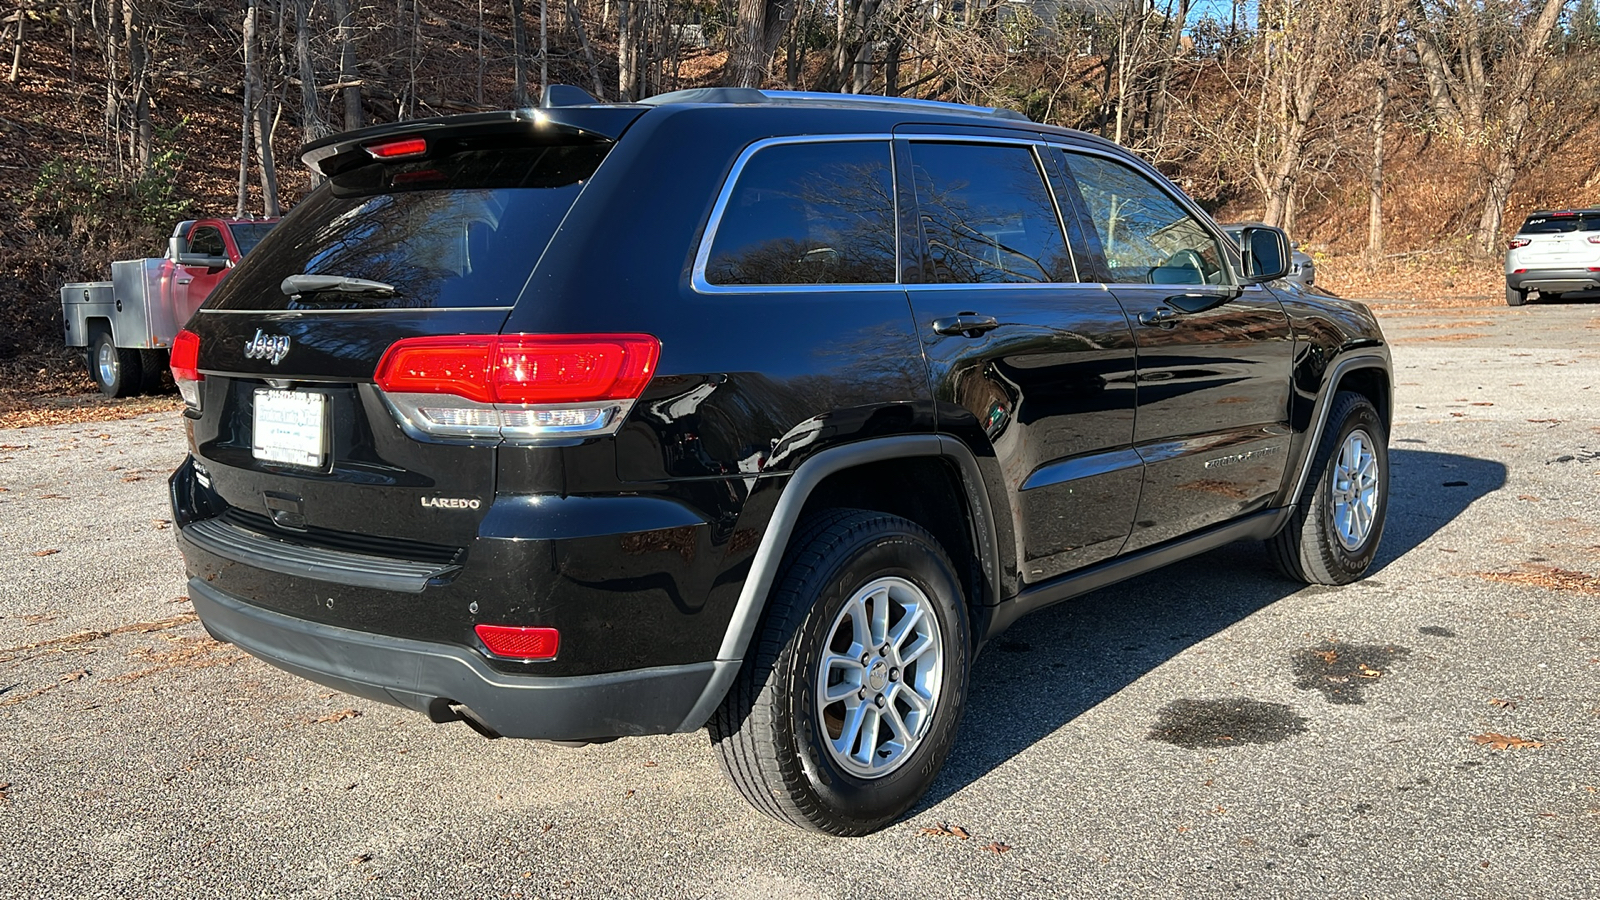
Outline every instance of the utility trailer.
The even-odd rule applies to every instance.
[[[168,364],[168,351],[178,331],[221,280],[269,231],[277,219],[204,219],[179,222],[169,239],[166,255],[156,258],[113,261],[110,281],[68,283],[61,290],[65,345],[84,349],[88,373],[104,395],[115,398],[159,389]]]

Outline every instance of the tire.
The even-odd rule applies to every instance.
[[[162,350],[139,350],[141,372],[140,389],[143,393],[152,395],[167,392],[173,388],[168,377],[170,362],[168,351]]]
[[[1382,535],[1388,499],[1387,431],[1376,409],[1366,397],[1353,392],[1341,392],[1334,397],[1327,427],[1319,439],[1309,477],[1288,524],[1266,544],[1278,569],[1289,578],[1311,584],[1342,585],[1356,581],[1366,573],[1373,560]],[[1353,462],[1358,470],[1373,469],[1367,476],[1351,484],[1337,477]],[[1358,500],[1349,491],[1358,492]]]
[[[1506,289],[1506,302],[1508,306],[1515,307],[1522,306],[1526,302],[1527,296],[1526,292],[1508,286]]]
[[[112,398],[125,397],[136,393],[142,386],[143,374],[138,350],[116,347],[110,334],[103,331],[97,334],[89,349],[87,361],[90,378],[105,397]]]
[[[858,510],[834,510],[801,523],[735,684],[710,722],[710,735],[725,774],[751,806],[781,822],[836,836],[866,835],[897,819],[923,796],[949,754],[963,710],[972,651],[959,576],[935,538],[915,523],[892,515]],[[917,658],[899,665],[901,652],[927,644]],[[915,624],[896,641],[894,631],[909,619]],[[864,667],[854,661],[858,651],[871,661]],[[875,631],[888,634],[880,650]],[[832,687],[833,701],[818,696]],[[857,625],[867,629],[865,648]],[[887,625],[873,623],[881,613]]]

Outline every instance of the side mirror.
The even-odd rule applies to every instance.
[[[1244,281],[1248,284],[1258,284],[1284,278],[1289,274],[1291,259],[1290,242],[1288,236],[1282,229],[1266,226],[1252,226],[1244,229],[1241,235],[1240,244],[1244,258]]]
[[[181,260],[180,258],[188,253],[188,246],[186,237],[179,235],[172,235],[169,239],[168,257],[175,261]]]

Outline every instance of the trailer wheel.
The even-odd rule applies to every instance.
[[[142,370],[139,351],[116,347],[110,334],[103,331],[97,334],[91,345],[88,361],[89,375],[104,396],[112,398],[130,396],[142,387]]]

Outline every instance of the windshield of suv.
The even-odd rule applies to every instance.
[[[271,230],[276,223],[235,223],[228,226],[241,257],[247,254],[258,245],[261,241]]]
[[[208,301],[204,308],[257,311],[291,310],[506,307],[515,303],[545,246],[610,145],[486,148],[402,164],[368,165],[334,177],[286,216]],[[394,286],[393,292],[307,292],[286,296],[279,287],[285,277],[304,274],[361,279]]]
[[[1567,233],[1581,231],[1600,231],[1600,212],[1586,212],[1551,215],[1547,214],[1530,216],[1521,227],[1518,234],[1544,234]]]

